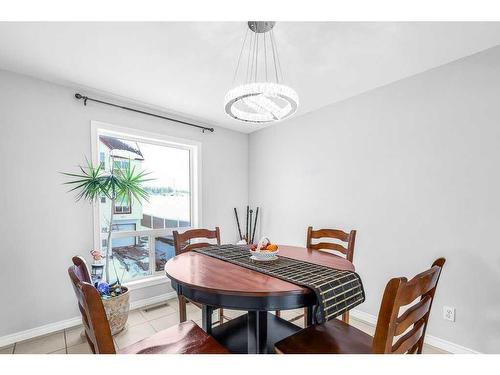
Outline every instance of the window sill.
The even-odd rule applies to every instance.
[[[166,285],[170,285],[170,279],[167,277],[163,275],[152,275],[154,276],[147,277],[139,280],[131,281],[127,283],[124,283],[124,287],[125,286],[131,291],[135,290],[149,287],[162,284]]]

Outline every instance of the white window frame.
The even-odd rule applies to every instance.
[[[202,185],[201,181],[202,171],[202,161],[201,157],[202,149],[202,142],[170,136],[163,134],[144,131],[134,128],[119,126],[99,121],[91,120],[91,145],[92,161],[95,165],[100,162],[98,134],[103,133],[107,135],[120,137],[132,141],[143,142],[182,149],[186,149],[190,151],[190,189],[191,208],[190,217],[191,226],[179,228],[152,229],[147,231],[113,232],[113,238],[149,236],[150,262],[150,267],[153,267],[152,274],[123,284],[131,290],[137,289],[162,283],[170,283],[163,271],[155,272],[154,255],[154,238],[161,235],[171,235],[172,231],[179,229],[183,231],[192,228],[197,228],[202,227],[202,209]],[[100,225],[100,204],[98,202],[93,204],[93,228],[94,248],[100,249],[102,235]]]

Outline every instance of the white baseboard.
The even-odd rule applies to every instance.
[[[453,354],[482,354],[479,352],[474,350],[451,342],[431,335],[427,334],[425,338],[425,343],[436,348],[446,351]],[[350,311],[350,316],[367,324],[374,326],[376,325],[377,320],[376,316],[369,314],[365,312],[354,309]]]
[[[434,336],[430,335],[426,335],[425,343],[431,346],[441,349],[450,353],[457,354],[481,354],[481,353],[472,349],[468,348]]]
[[[80,316],[52,323],[26,330],[0,337],[0,348],[11,345],[15,343],[56,332],[82,324]],[[171,292],[148,298],[131,302],[130,307],[131,310],[138,309],[146,306],[158,304],[164,302],[169,299],[175,298],[177,295],[175,291],[171,291]]]
[[[131,302],[130,307],[131,310],[133,310],[161,303],[173,298],[177,297],[177,293],[175,291],[171,291],[171,292],[166,293],[149,298],[139,300]]]
[[[82,324],[81,317],[77,317],[48,324],[41,326],[0,337],[0,347],[6,346],[22,341],[45,335]]]
[[[365,312],[354,309],[349,311],[350,316],[354,318],[370,325],[375,326],[377,321],[377,320],[376,316],[369,314]]]

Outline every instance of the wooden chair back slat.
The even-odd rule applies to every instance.
[[[191,251],[195,249],[200,248],[211,246],[214,244],[203,242],[205,243],[196,243],[187,245],[184,247],[182,252],[186,252]]]
[[[333,250],[340,252],[343,254],[347,255],[347,253],[348,249],[341,245],[336,243],[321,242],[316,244],[311,244],[310,248],[318,250],[322,249],[326,249]]]
[[[406,353],[412,349],[417,345],[422,337],[423,331],[425,324],[425,320],[421,320],[416,323],[412,329],[396,341],[396,342],[392,347],[392,354],[402,354]]]
[[[86,265],[82,257],[73,257],[74,265],[69,267],[68,271],[79,306],[85,331],[86,337],[93,352],[97,354],[115,354],[116,350],[113,341],[109,324],[99,292],[89,282],[85,281],[87,279],[83,271],[82,262]],[[87,267],[87,274],[90,278]]]
[[[214,245],[207,242],[199,243],[201,242],[194,243],[190,243],[191,240],[196,239],[216,239],[217,245],[220,245],[220,231],[218,226],[213,231],[205,229],[194,229],[190,230],[180,233],[177,231],[173,231],[174,245],[176,255],[191,251],[194,249]]]
[[[398,301],[401,306],[405,306],[413,302],[417,298],[424,295],[434,288],[436,284],[439,277],[439,271],[433,268],[423,272],[416,276],[411,280],[405,283],[405,288],[401,290],[399,296]]]
[[[430,296],[426,295],[416,304],[404,312],[397,320],[395,334],[397,336],[403,334],[410,326],[414,324],[422,318],[429,312],[432,299]]]
[[[310,226],[307,233],[307,242],[306,246],[311,249],[318,250],[326,249],[333,250],[337,251],[345,255],[346,259],[352,262],[353,260],[354,247],[355,243],[356,231],[352,229],[349,234],[341,230],[333,229],[323,229],[315,230]],[[346,246],[337,243],[323,242],[318,242],[320,243],[313,242],[313,239],[321,239],[326,238],[335,239],[346,243]]]
[[[442,268],[445,262],[445,258],[440,258],[435,261],[430,269],[419,274],[409,281],[405,277],[391,279],[386,286],[381,305],[374,338],[372,353],[392,353],[396,354],[407,353],[421,353],[426,330],[432,304]],[[399,316],[400,309],[414,301],[420,296],[420,301],[406,310],[403,314]],[[394,345],[394,340],[409,329],[409,331],[397,339]]]
[[[312,227],[308,227],[311,228],[310,237],[311,238],[317,239],[322,238],[335,238],[340,240],[344,242],[347,242],[349,238],[349,233],[347,233],[341,230],[331,229],[326,229],[312,230]]]

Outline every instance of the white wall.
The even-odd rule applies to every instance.
[[[361,311],[377,315],[383,289],[390,277],[411,276],[427,267],[440,255],[447,258],[430,322],[429,334],[486,353],[500,352],[500,251],[499,244],[500,216],[500,46],[478,54],[366,93],[266,129],[251,134],[249,147],[250,203],[262,207],[262,233],[279,243],[304,245],[307,225],[358,230],[354,261],[366,287],[367,301],[359,307]],[[457,311],[455,324],[442,319],[442,305],[456,306]]]
[[[0,71],[0,220],[0,250],[1,254],[0,281],[0,337],[9,334],[78,316],[75,299],[67,274],[67,268],[71,263],[71,257],[76,254],[88,255],[93,243],[92,210],[88,203],[74,203],[74,194],[66,194],[67,188],[61,184],[66,180],[57,172],[72,171],[91,154],[90,120],[96,120],[132,128],[195,140],[202,142],[202,224],[206,227],[220,226],[223,242],[235,241],[237,234],[232,208],[246,205],[248,196],[248,135],[220,128],[213,133],[203,133],[197,129],[166,121],[90,103],[86,108],[73,97],[75,90],[4,71]],[[132,299],[149,297],[156,294],[168,292],[166,286],[160,285],[147,290],[141,289],[132,293]]]

